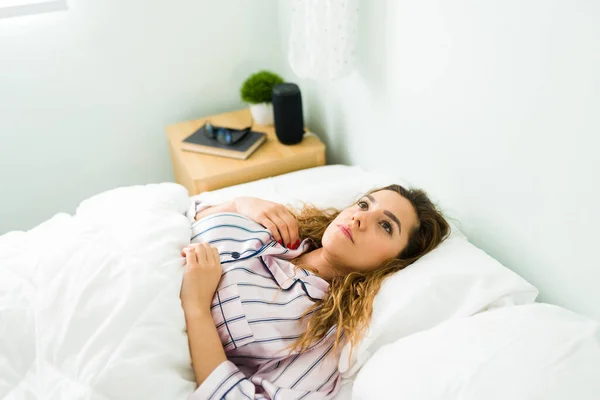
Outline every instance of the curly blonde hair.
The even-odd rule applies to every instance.
[[[374,298],[385,278],[409,265],[432,250],[450,234],[450,226],[423,190],[407,189],[399,185],[391,185],[369,191],[368,195],[381,190],[390,190],[396,192],[408,200],[414,208],[418,219],[417,225],[410,233],[407,245],[398,256],[383,263],[380,267],[368,272],[352,272],[344,276],[335,277],[331,280],[329,290],[324,298],[317,301],[303,313],[303,320],[308,316],[306,331],[289,347],[303,352],[328,333],[331,328],[337,327],[334,350],[338,349],[344,334],[351,344],[351,353],[361,338],[371,318]],[[311,238],[309,252],[322,247],[321,241],[326,228],[342,211],[333,208],[321,209],[307,203],[300,211],[290,210],[298,221],[300,238]],[[311,270],[309,266],[297,265],[301,267]]]

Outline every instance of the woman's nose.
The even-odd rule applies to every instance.
[[[354,225],[358,228],[362,227],[361,226],[362,214],[361,216],[360,211],[357,211],[352,217],[352,221]]]

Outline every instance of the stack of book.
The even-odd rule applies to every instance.
[[[191,135],[183,139],[181,146],[183,150],[206,154],[245,160],[251,155],[265,142],[267,138],[265,133],[252,131],[248,132],[243,138],[233,145],[220,144],[217,140],[207,137],[201,127]]]

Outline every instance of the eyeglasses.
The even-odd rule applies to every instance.
[[[245,137],[250,131],[251,126],[240,130],[215,126],[206,121],[202,128],[206,137],[215,140],[221,144],[226,145],[231,145],[235,144]]]

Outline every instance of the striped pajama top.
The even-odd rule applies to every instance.
[[[206,400],[223,399],[227,400],[260,399],[283,400],[302,399],[306,400],[331,399],[338,391],[340,384],[340,375],[338,369],[338,358],[332,350],[335,336],[335,327],[331,328],[326,336],[301,353],[287,349],[306,329],[306,320],[300,323],[300,317],[314,301],[323,297],[330,285],[314,273],[298,268],[294,273],[294,265],[289,261],[303,253],[308,247],[307,239],[295,250],[287,249],[276,242],[270,232],[260,224],[244,216],[233,213],[221,213],[209,215],[195,222],[194,217],[197,212],[209,206],[196,199],[186,214],[192,222],[192,243],[208,242],[218,249],[223,270],[221,278],[211,306],[212,316],[228,360],[218,366],[191,396],[190,400]]]

